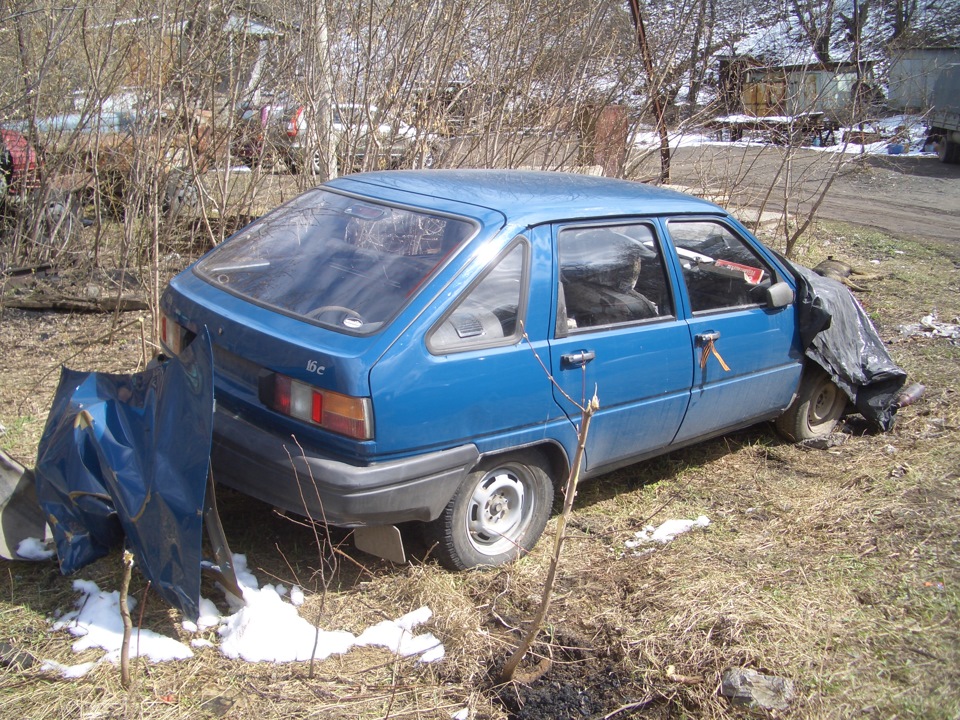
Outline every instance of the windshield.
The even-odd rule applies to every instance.
[[[301,196],[247,228],[199,262],[195,271],[210,283],[252,301],[325,326],[354,333],[371,333],[394,317],[436,268],[475,233],[475,225],[465,220],[394,207],[316,189]]]

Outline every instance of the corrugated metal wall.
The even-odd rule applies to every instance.
[[[946,49],[923,49],[906,51],[891,61],[888,82],[888,103],[893,109],[900,110],[908,109],[925,111],[931,109],[934,85],[937,77],[944,67],[960,62],[960,48],[948,48]]]

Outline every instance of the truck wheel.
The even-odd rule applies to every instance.
[[[433,552],[444,566],[453,570],[464,570],[479,566],[497,566],[514,560],[532,549],[542,533],[550,515],[553,499],[553,483],[544,468],[544,459],[536,452],[523,452],[489,459],[468,475],[439,517],[425,526],[424,536],[428,543],[435,546]]]
[[[845,413],[848,402],[848,398],[823,369],[818,366],[808,363],[804,369],[797,395],[792,403],[787,409],[775,422],[777,430],[789,440],[797,442],[825,436],[831,433]]]
[[[952,142],[944,137],[941,136],[936,144],[937,152],[940,162],[947,163],[956,163],[960,154],[960,144]]]

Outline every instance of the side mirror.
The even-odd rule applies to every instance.
[[[794,292],[788,283],[782,281],[773,284],[766,289],[766,304],[768,308],[774,309],[788,306],[794,302]]]

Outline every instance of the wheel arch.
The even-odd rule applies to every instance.
[[[554,440],[545,441],[483,453],[473,469],[485,468],[499,459],[519,454],[528,454],[539,455],[543,462],[543,468],[548,474],[556,489],[561,489],[569,473],[570,463],[566,451],[561,444]]]
[[[851,401],[842,388],[834,382],[830,372],[814,361],[808,358],[804,364],[799,383],[790,405],[773,421],[777,430],[787,441],[798,442],[823,436],[832,432],[837,423],[849,412]],[[820,407],[820,400],[825,397],[829,405],[825,408]],[[827,384],[832,388],[828,395],[823,395]],[[812,418],[815,424],[809,424]]]

